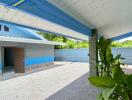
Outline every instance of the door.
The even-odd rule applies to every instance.
[[[24,65],[24,49],[22,48],[13,48],[14,54],[14,68],[16,73],[24,73],[25,72]]]

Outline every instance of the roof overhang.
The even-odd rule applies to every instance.
[[[130,37],[132,36],[132,32],[124,34],[111,38],[112,42],[113,41],[119,40]]]
[[[93,0],[45,0],[0,0],[1,3],[0,8],[1,12],[0,16],[0,20],[6,21],[10,23],[20,25],[20,26],[38,30],[43,31],[49,32],[57,34],[84,40],[88,40],[88,36],[92,34],[91,29],[95,28],[99,31],[99,35],[101,35],[107,38],[112,38],[117,37],[126,33],[130,33],[131,35],[132,29],[132,22],[131,18],[132,14],[132,8],[131,10],[132,5],[132,1],[130,0],[103,0],[99,1]]]
[[[33,45],[37,44],[44,45],[44,44],[53,45],[65,45],[65,43],[58,42],[54,42],[45,40],[40,40],[30,39],[20,38],[10,37],[0,36],[0,45],[2,45],[6,42],[7,43],[18,43],[31,44],[35,44]]]
[[[1,3],[0,6],[0,12],[1,12],[0,16],[0,20],[3,21],[7,22],[11,24],[20,25],[18,26],[34,29],[41,31],[52,33],[53,33],[69,37],[72,37],[78,39],[84,40],[88,40],[88,35],[91,35],[91,30],[79,22],[75,20],[75,19],[64,13],[60,10],[53,6],[45,0],[45,6],[42,7],[49,7],[43,13],[44,14],[43,17],[41,16],[36,15],[37,11],[35,14],[31,12],[24,9],[20,9],[16,7],[11,6],[7,4]],[[50,11],[53,10],[55,11],[49,12],[46,11]],[[56,13],[58,13],[58,15],[53,15]],[[0,2],[5,2],[3,0]],[[40,12],[41,15],[42,12]],[[64,17],[66,18],[63,18]]]
[[[130,0],[48,0],[48,1],[56,6],[62,10],[70,14],[75,18],[79,20],[84,24],[92,28],[96,28],[99,32],[99,35],[101,35],[107,38],[112,38],[117,37],[124,34],[128,33],[132,34],[132,8],[131,10],[132,5],[132,1]],[[125,36],[127,36],[126,34]]]

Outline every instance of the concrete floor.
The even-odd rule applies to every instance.
[[[87,79],[89,70],[89,65],[88,63],[72,62],[56,62],[54,68],[52,67],[49,69],[27,75],[18,77],[3,81],[0,81],[0,100],[95,100],[96,90],[97,89],[93,87],[88,83]]]

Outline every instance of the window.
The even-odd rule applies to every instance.
[[[0,30],[2,30],[2,25],[0,25]]]
[[[8,27],[4,25],[4,31],[10,32],[9,31],[9,27]]]

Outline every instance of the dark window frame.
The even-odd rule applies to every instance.
[[[2,25],[0,23],[0,30],[2,30]]]
[[[5,25],[4,26],[4,31],[9,32],[9,27]]]

